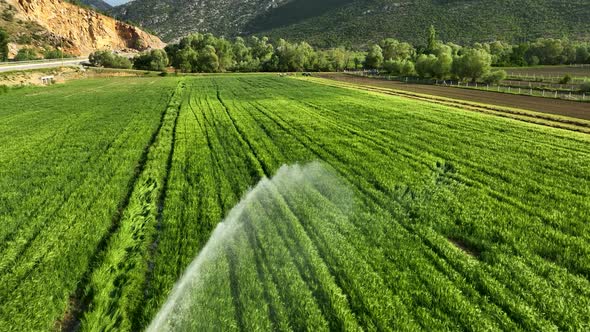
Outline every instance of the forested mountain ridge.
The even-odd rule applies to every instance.
[[[91,7],[97,10],[107,12],[105,11],[109,11],[112,7],[111,5],[102,0],[79,0],[80,3]]]
[[[114,7],[111,12],[117,18],[138,23],[154,31],[162,38],[169,41],[189,34],[193,32],[210,32],[217,35],[234,36],[244,33],[244,28],[259,15],[267,12],[289,1],[290,0],[137,0],[121,6]]]
[[[515,42],[543,37],[552,37],[577,39],[590,37],[590,7],[585,0],[498,0],[494,1],[474,0],[323,0],[250,0],[246,1],[226,0],[135,0],[125,5],[113,8],[112,13],[118,17],[138,23],[156,32],[165,40],[172,40],[193,32],[209,32],[228,37],[251,34],[266,35],[297,40],[307,40],[318,46],[333,46],[339,44],[354,46],[375,42],[385,37],[392,37],[418,44],[424,42],[424,31],[431,25],[435,25],[441,38],[446,41],[461,43],[497,40]]]

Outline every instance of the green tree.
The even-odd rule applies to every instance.
[[[506,71],[502,70],[495,70],[487,73],[482,76],[482,79],[485,83],[490,84],[499,84],[502,80],[506,79],[507,75]]]
[[[565,48],[561,40],[557,39],[542,39],[537,40],[531,44],[526,54],[527,60],[530,60],[534,56],[538,57],[539,61],[539,64],[548,65],[554,65],[558,64],[563,63],[563,56]]]
[[[258,59],[260,63],[264,63],[270,61],[274,53],[274,46],[269,43],[268,37],[264,37],[260,38],[254,36],[250,39],[252,50],[252,54],[253,58]]]
[[[182,72],[188,73],[189,72],[193,72],[197,71],[198,61],[198,53],[190,46],[180,50],[174,57],[172,63],[174,67]]]
[[[305,42],[294,44],[290,43],[281,38],[278,43],[274,54],[277,61],[278,61],[276,69],[280,71],[302,71],[307,69],[311,69],[315,66],[313,62],[316,57],[315,52],[309,44]]]
[[[448,52],[444,52],[437,56],[433,54],[426,55],[424,54],[420,55],[417,59],[415,69],[419,76],[424,78],[433,77],[431,78],[443,79],[447,78],[451,73],[453,63],[453,59],[450,52],[450,47]]]
[[[247,46],[245,40],[241,37],[237,37],[233,44],[232,49],[235,63],[234,66],[234,70],[246,72],[251,71],[255,71],[259,65],[259,62],[255,62],[252,56],[252,52],[251,48]]]
[[[431,25],[428,32],[427,47],[427,51],[430,53],[434,53],[437,47],[437,33],[435,28],[434,25]]]
[[[450,76],[453,62],[453,58],[450,52],[440,53],[436,58],[436,61],[432,65],[432,76],[439,79],[444,79]]]
[[[415,52],[414,47],[408,43],[404,42],[399,42],[397,39],[388,38],[381,41],[379,45],[383,51],[384,60],[404,60],[411,57]]]
[[[164,50],[152,50],[141,53],[138,57],[134,58],[133,62],[136,69],[144,70],[159,71],[165,70],[168,65],[169,61],[167,54]]]
[[[218,67],[217,71],[224,72],[234,67],[234,56],[232,44],[224,38],[220,38],[215,40],[213,45],[218,59]]]
[[[530,47],[528,43],[522,43],[520,44],[512,47],[512,51],[510,55],[510,64],[518,66],[527,66],[528,62],[525,58],[526,54],[528,51]]]
[[[342,47],[338,47],[340,48],[334,48],[328,51],[327,56],[328,60],[331,64],[332,68],[332,70],[341,71],[345,69],[347,64],[347,57],[346,50]]]
[[[582,45],[579,45],[576,49],[576,63],[580,64],[584,64],[585,63],[590,62],[590,52],[588,48]]]
[[[510,59],[513,50],[512,46],[507,43],[499,41],[496,41],[488,45],[489,47],[490,53],[492,57],[492,65],[497,66],[510,66]]]
[[[561,84],[569,84],[571,83],[573,79],[571,75],[569,74],[565,74],[567,75],[564,75],[562,79],[558,82]]]
[[[198,72],[202,72],[209,73],[216,72],[220,71],[220,67],[219,58],[214,47],[210,45],[206,45],[204,49],[199,52],[198,56],[198,60],[196,68]],[[195,69],[194,62],[193,64],[193,72]]]
[[[411,76],[415,74],[415,67],[413,62],[409,60],[386,60],[383,67],[387,72],[393,75],[400,76]]]
[[[475,81],[489,72],[491,68],[492,58],[488,52],[482,49],[469,48],[465,50],[463,55],[456,57],[453,61],[452,73],[460,79],[470,78]]]
[[[43,54],[44,59],[51,59],[68,58],[73,57],[69,54],[67,54],[62,51],[62,50],[57,49],[53,49],[51,50],[45,50],[43,53]]]
[[[9,38],[8,33],[4,30],[0,28],[0,61],[7,61],[8,59],[9,51],[8,44]]]
[[[436,56],[432,54],[426,55],[427,54],[422,54],[417,58],[416,62],[415,69],[418,75],[419,76],[424,78],[433,76],[433,67],[437,60]]]
[[[369,69],[378,69],[382,67],[384,59],[382,49],[379,45],[375,44],[369,48],[369,49],[367,54],[365,58],[365,67]]]

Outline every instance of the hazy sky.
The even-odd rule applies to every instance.
[[[131,0],[106,0],[104,1],[114,6],[126,3],[130,1]]]

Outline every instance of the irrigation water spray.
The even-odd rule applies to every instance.
[[[353,204],[352,193],[343,183],[335,172],[328,167],[318,162],[303,165],[282,166],[272,179],[264,178],[251,190],[242,199],[216,228],[205,246],[185,271],[184,275],[176,284],[164,305],[148,327],[147,331],[164,331],[197,330],[219,327],[222,322],[205,321],[213,317],[217,320],[223,320],[224,315],[232,315],[232,312],[219,312],[223,306],[212,308],[228,291],[232,278],[241,278],[230,273],[228,261],[247,260],[246,253],[256,249],[248,239],[254,237],[260,241],[266,241],[270,235],[269,231],[279,223],[303,223],[301,216],[296,217],[293,211],[305,209],[308,204],[317,204],[319,199],[329,212],[323,218],[327,223],[333,215],[345,216],[350,213]],[[229,307],[233,307],[232,300],[226,300],[224,304],[230,303]]]

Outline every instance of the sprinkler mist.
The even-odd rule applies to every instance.
[[[303,225],[310,227],[311,223],[308,219],[329,223],[333,218],[344,219],[352,212],[353,200],[352,192],[332,169],[317,161],[306,165],[282,166],[271,179],[264,178],[229,212],[227,216],[215,229],[206,245],[188,267],[184,274],[174,287],[167,300],[149,326],[147,331],[190,331],[223,329],[226,317],[234,322],[229,324],[250,325],[239,311],[250,310],[263,310],[267,304],[261,299],[255,299],[250,303],[262,302],[258,308],[244,308],[236,298],[240,296],[240,292],[248,292],[249,287],[257,287],[253,283],[260,283],[260,270],[255,278],[246,270],[250,267],[264,264],[268,273],[282,267],[272,258],[276,246],[289,246],[289,252],[302,249],[293,245],[299,241],[298,237],[305,236]],[[316,207],[313,213],[309,212],[312,207]]]

